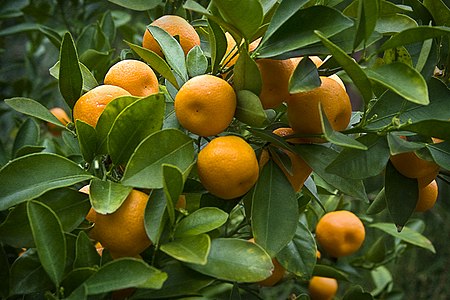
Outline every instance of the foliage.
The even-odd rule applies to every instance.
[[[444,0],[404,1],[370,0],[348,1],[267,0],[187,1],[14,1],[0,4],[1,89],[0,120],[0,279],[0,296],[17,300],[24,295],[55,299],[107,298],[115,291],[134,287],[133,299],[153,299],[186,297],[263,299],[307,297],[307,282],[313,275],[338,278],[342,299],[395,299],[405,293],[395,285],[398,275],[393,262],[408,256],[414,248],[419,258],[437,252],[446,245],[426,238],[424,231],[431,219],[427,214],[415,214],[417,180],[404,177],[389,162],[390,155],[411,151],[440,165],[439,183],[445,196],[450,178],[450,26],[450,4]],[[199,151],[210,139],[196,136],[179,126],[174,113],[173,100],[179,88],[190,78],[202,74],[211,74],[225,77],[237,91],[238,104],[234,121],[224,134],[239,135],[251,144],[258,154],[273,146],[291,151],[301,156],[314,171],[301,191],[295,192],[273,158],[262,168],[258,182],[245,196],[231,200],[218,199],[204,189],[196,174],[196,158]],[[323,112],[321,116],[324,143],[295,145],[272,133],[273,129],[287,126],[286,105],[264,111],[258,99],[262,79],[255,61],[262,58],[278,59],[316,55],[327,60],[317,69],[307,59],[299,64],[290,81],[291,92],[304,91],[317,87],[318,77],[336,73],[344,79],[354,105],[351,126],[343,132],[335,132]],[[101,83],[109,67],[122,58],[138,59],[147,63],[158,73],[161,93],[144,98],[128,96],[115,99],[107,105],[95,128],[80,121],[63,126],[47,109],[59,105],[70,111],[79,96]],[[153,245],[142,254],[142,259],[124,258],[113,260],[106,249],[100,258],[88,234],[91,224],[85,218],[91,206],[99,213],[112,213],[118,208],[132,187],[150,194],[145,214],[145,229]],[[321,259],[316,258],[315,225],[323,213],[338,209],[353,210],[363,221],[368,233],[363,248],[354,255],[336,260],[323,253]],[[189,20],[201,37],[201,47],[194,47],[185,58],[176,38],[157,27],[147,25],[162,14],[177,14]],[[273,288],[263,288],[257,283],[271,274],[272,258],[276,258],[289,273]],[[234,67],[226,68],[226,30],[237,40],[239,57]],[[165,54],[164,59],[140,46],[145,29],[152,32]],[[47,121],[63,130],[60,136],[51,135],[46,126]],[[77,190],[89,182],[93,191],[89,197]],[[261,42],[254,52],[248,52],[249,44],[261,36]],[[187,207],[179,208],[176,204],[181,194],[186,195]],[[13,48],[25,43],[21,58]],[[414,136],[415,141],[405,141],[399,136]],[[448,217],[448,205],[439,215]],[[438,144],[432,143],[431,137],[444,140]],[[258,244],[246,242],[253,236]]]

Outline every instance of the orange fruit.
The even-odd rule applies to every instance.
[[[178,36],[180,44],[185,54],[186,55],[191,49],[197,45],[200,46],[200,40],[199,36],[192,25],[189,24],[184,18],[174,15],[164,15],[151,23],[150,25],[159,27],[167,32],[172,36]],[[160,47],[156,40],[153,37],[147,28],[143,37],[143,47],[148,49],[156,53],[162,57],[164,56]]]
[[[309,289],[309,295],[312,300],[329,300],[333,299],[337,292],[338,288],[338,284],[336,279],[332,278],[325,277],[313,276],[309,282],[308,291]]]
[[[276,258],[272,258],[272,261],[274,268],[271,275],[267,278],[259,282],[258,281],[259,285],[268,287],[273,286],[276,284],[283,278],[286,271],[282,265],[280,264]],[[255,243],[255,242],[254,238],[249,239],[250,242]]]
[[[128,60],[123,60],[113,65],[108,71],[105,76],[104,83],[110,85],[118,86],[128,91],[132,96],[145,97],[159,92],[159,87],[158,80],[152,68],[145,63],[137,60],[127,59]]]
[[[63,125],[66,125],[71,122],[71,120],[65,111],[65,110],[59,107],[54,107],[49,110]],[[61,128],[52,123],[47,122],[47,127],[50,133],[56,136],[62,135],[61,134]]]
[[[223,65],[227,68],[234,66],[239,56],[238,51],[238,47],[236,46],[236,42],[232,36],[229,32],[226,32],[225,34],[227,42],[227,47],[224,58],[225,65]],[[255,50],[262,38],[258,38],[249,44],[249,52],[251,52]]]
[[[152,244],[146,233],[144,225],[144,214],[148,199],[148,195],[137,190],[132,190],[126,199],[118,209],[114,213],[105,215],[96,212],[94,228],[91,231],[91,236],[100,242],[104,247],[110,251],[113,258],[125,257],[128,256],[135,257]]]
[[[274,108],[278,106],[289,97],[289,90],[288,88],[290,76],[295,68],[294,63],[289,59],[282,60],[264,59],[260,59],[255,61],[260,71],[262,82],[262,88],[259,96],[264,109]]]
[[[327,117],[333,129],[339,131],[346,129],[350,121],[352,110],[350,99],[345,90],[334,80],[327,77],[321,77],[321,86],[306,92],[302,92],[290,95],[287,102],[288,106],[287,112],[289,123],[295,133],[310,135],[322,134],[322,128],[320,119],[319,102],[322,106],[322,110]]]
[[[199,152],[197,163],[198,173],[200,180],[203,185],[211,194],[224,199],[231,199],[239,197],[243,195],[249,191],[257,181],[259,173],[258,162],[254,150],[246,141],[239,137],[235,136],[222,136],[214,139]]]
[[[224,131],[232,121],[237,105],[236,95],[232,87],[225,80],[208,74],[194,77],[189,80],[181,87],[176,96],[174,106],[177,119],[184,128],[200,136],[207,136],[216,135]]]
[[[74,121],[80,120],[94,127],[95,127],[100,116],[108,103],[114,99],[121,96],[130,95],[130,93],[124,89],[120,87],[111,85],[100,85],[89,91],[80,97],[76,102],[73,109],[73,115]]]
[[[365,229],[363,224],[359,218],[356,215],[349,211],[342,210],[340,211],[335,211],[327,213],[318,221],[315,232],[317,241],[322,248],[324,250],[333,257],[337,258],[350,255],[357,251],[363,243],[365,238]]]
[[[297,192],[302,188],[305,181],[309,176],[312,172],[311,167],[297,154],[287,150],[283,149],[281,150],[287,154],[291,162],[291,170],[292,176],[288,171],[282,164],[279,160],[274,158],[274,160],[282,170],[291,184],[294,190]],[[285,136],[290,134],[292,132],[287,128],[278,128],[272,132],[280,136]]]
[[[410,178],[429,178],[430,183],[437,175],[439,171],[439,165],[432,161],[425,160],[420,158],[413,152],[407,152],[389,156],[390,160],[396,170],[404,176]]]
[[[333,74],[327,77],[334,80],[338,83],[339,83],[342,88],[346,91],[346,87],[344,83],[340,77],[336,74]]]
[[[427,211],[432,208],[435,204],[438,196],[438,186],[436,180],[434,180],[429,183],[420,179],[418,180],[419,190],[419,194],[418,199],[415,210],[417,212],[423,212]]]

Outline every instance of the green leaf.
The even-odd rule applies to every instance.
[[[372,34],[375,28],[379,14],[379,0],[358,0],[358,14],[356,22],[356,33],[354,43],[352,47],[356,49],[363,40],[365,44]]]
[[[411,66],[413,65],[411,56],[408,51],[405,47],[397,47],[395,48],[389,49],[385,51],[383,55],[383,59],[386,64],[390,64],[394,62],[400,62],[405,64]]]
[[[372,88],[371,83],[367,76],[363,70],[359,65],[353,58],[346,54],[344,50],[334,43],[325,37],[322,33],[315,31],[316,35],[318,35],[321,41],[328,49],[331,53],[333,57],[339,64],[344,70],[351,79],[363,97],[364,101],[367,105],[372,98]]]
[[[313,276],[317,276],[333,278],[340,280],[348,281],[349,277],[347,273],[332,266],[320,264],[316,264],[314,268],[313,275]]]
[[[1,211],[25,201],[35,198],[50,190],[71,185],[92,178],[92,175],[87,173],[75,163],[59,155],[47,153],[37,153],[15,159],[11,161],[0,170],[0,181],[4,185],[0,192],[0,211]],[[22,172],[17,172],[17,170],[26,170],[27,176],[24,176]]]
[[[222,59],[226,53],[227,47],[227,42],[226,37],[223,31],[219,25],[212,20],[208,20],[208,34],[210,46],[211,56],[211,64],[212,74],[216,74],[219,69],[220,63]]]
[[[15,110],[26,115],[28,115],[56,125],[62,128],[66,128],[47,108],[40,103],[32,99],[20,97],[15,97],[13,98],[3,100],[6,104]]]
[[[369,78],[398,94],[407,100],[418,104],[425,105],[429,104],[428,90],[426,82],[420,73],[413,68],[405,64],[396,62],[394,63],[388,64],[372,69],[366,69],[366,73]]]
[[[40,134],[39,126],[33,119],[29,118],[24,121],[18,131],[14,140],[13,149],[13,155],[17,158],[18,150],[26,146],[33,146],[38,145]]]
[[[264,37],[256,51],[258,58],[268,58],[275,57],[289,51],[291,51],[311,45],[319,41],[319,39],[314,31],[321,31],[326,38],[330,37],[352,26],[353,22],[337,10],[333,8],[325,6],[312,6],[307,8],[299,10],[288,19],[272,33],[268,37]],[[299,28],[298,24],[303,24]]]
[[[368,226],[379,229],[387,233],[392,236],[401,240],[407,243],[423,248],[435,253],[435,249],[431,242],[428,239],[418,232],[411,229],[407,226],[403,227],[403,230],[399,233],[393,224],[387,223],[373,223]]]
[[[233,87],[234,87],[236,91],[247,90],[252,92],[257,95],[259,95],[261,91],[262,85],[262,80],[260,72],[256,62],[252,59],[247,51],[239,51],[239,56],[234,67]]]
[[[0,296],[6,299],[9,294],[10,284],[10,268],[9,264],[8,259],[3,246],[0,246],[0,283]]]
[[[86,162],[92,162],[92,161],[97,153],[97,134],[95,128],[85,122],[81,120],[76,120],[75,124],[77,132],[77,136],[79,144],[80,149],[83,157]]]
[[[107,139],[108,153],[110,154],[112,161],[116,164],[126,163],[129,159],[138,145],[146,138],[153,133],[161,129],[163,123],[165,103],[163,94],[154,94],[134,102],[121,111],[115,120],[108,134]]]
[[[385,188],[383,187],[379,193],[377,195],[368,208],[366,212],[369,215],[377,214],[384,210],[386,207],[387,206],[385,194]]]
[[[172,165],[164,164],[162,165],[163,179],[163,188],[165,195],[167,210],[171,223],[175,225],[175,207],[181,193],[182,193],[184,184],[183,175],[181,171],[178,167]]]
[[[109,181],[104,181],[97,178],[93,178],[90,183],[90,191],[89,195],[91,202],[92,206],[97,213],[104,214],[110,214],[116,211],[122,204],[128,196],[132,189],[132,187],[122,185],[122,184]]]
[[[164,229],[168,216],[166,210],[167,204],[165,193],[162,188],[153,190],[149,197],[149,199],[145,211],[144,220],[144,224],[146,232],[153,244],[158,245],[159,241]]]
[[[0,226],[0,241],[3,243],[11,246],[17,248],[27,247],[27,248],[35,246],[28,219],[26,208],[26,203],[22,203],[13,208],[8,214],[5,220]]]
[[[444,142],[435,144],[429,144],[427,145],[427,149],[429,150],[432,157],[435,162],[444,169],[446,170],[450,170],[450,143],[447,141]]]
[[[162,1],[163,0],[134,0],[130,2],[131,1],[123,0],[107,0],[110,2],[131,10],[142,11],[150,10],[158,6]]]
[[[83,83],[82,88],[83,91],[88,91],[94,88],[99,85],[96,79],[89,69],[83,64],[84,63],[79,62],[79,65],[82,76]],[[54,78],[59,79],[60,69],[60,63],[59,60],[56,64],[49,69],[50,75],[52,75]]]
[[[228,0],[226,1],[215,1],[214,3],[219,10],[221,15],[225,21],[231,24],[238,29],[247,40],[250,40],[254,35],[261,25],[263,20],[263,8],[261,4],[258,0],[249,0],[245,1],[235,0]]]
[[[205,74],[208,68],[208,61],[200,46],[196,45],[189,51],[186,57],[186,62],[188,74],[190,77],[194,77],[200,75]]]
[[[204,265],[207,263],[207,258],[210,250],[211,244],[210,237],[206,234],[199,234],[201,235],[196,235],[179,238],[171,242],[161,245],[160,249],[165,253],[174,258],[180,261],[188,263]]]
[[[312,145],[296,145],[293,150],[301,156],[313,170],[315,173],[329,184],[338,189],[343,193],[359,199],[367,201],[368,200],[363,183],[361,180],[342,178],[342,177],[327,171],[327,167],[338,157],[338,153],[331,149],[323,146],[311,144]]]
[[[257,127],[262,127],[267,120],[267,117],[265,113],[259,97],[252,92],[248,90],[241,90],[236,93],[237,97],[237,105],[235,115],[236,119],[250,126]]]
[[[391,35],[395,33],[401,32],[410,28],[416,28],[418,25],[416,21],[412,18],[406,15],[396,13],[398,14],[394,14],[382,16],[378,19],[375,29],[376,31],[385,35]]]
[[[76,268],[71,271],[65,276],[61,285],[64,289],[64,294],[69,297],[65,298],[67,299],[74,299],[73,291],[74,291],[80,286],[90,277],[97,271],[94,267],[84,267],[82,268]]]
[[[374,134],[366,134],[356,140],[367,147],[367,150],[348,148],[343,149],[336,158],[326,169],[328,171],[334,174],[336,174],[345,178],[358,179],[363,179],[379,175],[383,170],[389,158],[389,148],[386,139]]]
[[[312,275],[316,261],[316,253],[317,249],[314,237],[306,226],[302,222],[298,222],[295,234],[292,240],[278,253],[276,257],[278,261],[285,269],[299,277],[303,280],[308,280]]]
[[[186,69],[185,56],[183,50],[177,40],[164,30],[156,26],[148,25],[147,28],[159,45],[166,59],[168,64],[185,83],[188,79],[187,68]]]
[[[74,42],[70,33],[66,32],[64,36],[61,44],[60,55],[59,62],[60,60],[59,81],[59,87],[61,94],[70,108],[74,108],[73,107],[75,103],[81,95],[82,89],[83,79],[78,59],[76,48]]]
[[[446,27],[434,26],[419,26],[412,28],[406,29],[394,35],[388,40],[378,48],[378,52],[380,53],[388,49],[403,46],[417,42],[419,42],[433,38],[437,38],[441,36],[448,35],[450,32],[450,28]]]
[[[125,41],[133,51],[137,53],[142,59],[150,65],[152,69],[153,69],[160,74],[171,83],[174,87],[178,89],[179,87],[177,80],[169,66],[164,59],[162,59],[159,55],[152,51],[135,44]]]
[[[174,236],[176,237],[184,237],[206,233],[218,228],[224,224],[228,218],[228,214],[218,208],[212,207],[204,207],[195,211],[191,214],[181,220],[177,225]]]
[[[244,282],[255,282],[260,281],[270,276],[273,266],[270,256],[259,246],[251,242],[243,240],[231,238],[218,238],[211,241],[211,248],[205,265],[189,264],[189,267],[199,272],[219,279],[231,281]]]
[[[82,286],[85,290],[87,295],[95,295],[111,291],[133,287],[137,287],[159,289],[167,278],[167,274],[149,265],[140,259],[130,258],[121,258],[110,262],[101,267],[97,272],[86,280]]]
[[[419,192],[418,183],[416,179],[408,178],[400,174],[390,162],[386,165],[385,178],[385,194],[388,210],[393,221],[397,226],[399,231],[402,229],[414,211],[417,203]]]
[[[327,117],[323,111],[321,103],[319,101],[319,108],[322,130],[323,128],[323,133],[326,140],[332,143],[342,147],[351,148],[362,150],[367,150],[366,146],[358,141],[346,135],[334,130],[329,122]]]
[[[421,149],[425,147],[425,143],[420,142],[408,141],[401,138],[400,135],[391,132],[387,136],[387,140],[389,145],[390,155],[394,155],[407,152],[415,151]]]
[[[447,120],[424,120],[412,124],[408,124],[402,128],[402,129],[417,133],[426,136],[434,137],[439,138],[445,140],[450,140],[450,122]]]
[[[46,290],[51,289],[53,285],[51,280],[39,260],[36,248],[30,248],[23,255],[16,259],[11,267],[10,280],[10,295],[18,295],[29,294]]]
[[[344,295],[343,300],[370,300],[374,299],[371,293],[367,292],[364,291],[361,286],[357,285],[349,288]]]
[[[37,249],[38,255],[44,269],[51,279],[54,284],[58,287],[62,279],[64,273],[66,258],[66,241],[61,223],[56,215],[49,207],[42,203],[33,200],[28,202],[27,207],[28,216],[35,244]]]
[[[289,91],[291,94],[308,91],[318,87],[321,85],[321,82],[317,68],[311,59],[305,57],[300,61],[289,80]]]
[[[423,0],[423,4],[429,11],[433,17],[434,21],[435,21],[436,25],[449,26],[450,24],[450,12],[449,5],[448,1],[445,2],[441,0],[432,0],[434,1],[427,0]]]
[[[271,159],[264,167],[253,190],[251,214],[252,230],[256,243],[265,249],[272,258],[291,241],[296,231],[299,216],[298,209],[298,203],[293,189],[290,183],[280,168]]]
[[[163,176],[161,166],[164,164],[174,165],[180,169],[184,176],[186,176],[191,167],[194,160],[194,149],[192,139],[180,131],[175,129],[164,129],[151,135],[142,142],[136,149],[134,153],[131,157],[127,165],[121,182],[125,185],[144,188],[159,188],[163,187]]]
[[[77,237],[76,244],[76,256],[73,265],[74,269],[78,268],[89,267],[96,265],[100,265],[100,257],[93,243],[88,236],[84,231],[80,231]]]

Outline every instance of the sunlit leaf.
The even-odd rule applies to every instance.
[[[97,213],[104,214],[110,214],[117,210],[125,200],[131,191],[132,187],[127,186],[117,183],[110,181],[106,181],[95,178],[91,180],[89,187],[90,187],[89,195],[91,202],[92,206]]]
[[[195,211],[188,216],[182,219],[177,225],[175,232],[175,237],[182,237],[187,236],[196,235],[209,232],[221,226],[226,222],[228,218],[228,214],[221,210],[217,208],[213,207],[204,207]]]
[[[165,253],[180,261],[188,263],[204,265],[206,264],[211,245],[211,241],[209,236],[205,234],[199,234],[201,235],[196,235],[179,238],[171,242],[161,245],[160,249]]]

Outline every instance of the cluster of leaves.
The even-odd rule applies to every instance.
[[[107,105],[95,128],[79,120],[66,126],[60,123],[40,101],[22,97],[4,100],[9,107],[29,117],[20,125],[10,152],[3,151],[2,158],[0,202],[0,271],[0,293],[4,297],[35,293],[52,298],[84,299],[91,295],[106,296],[112,291],[135,287],[134,298],[164,298],[191,295],[272,298],[306,295],[307,281],[314,275],[336,277],[347,284],[346,299],[381,298],[394,294],[387,264],[413,245],[435,252],[433,245],[422,234],[424,222],[411,219],[417,199],[417,182],[399,174],[389,163],[389,155],[412,151],[439,164],[443,170],[450,170],[450,135],[449,46],[450,28],[446,26],[450,11],[442,1],[409,1],[409,7],[387,1],[369,0],[316,5],[315,1],[284,0],[214,1],[203,3],[192,1],[133,1],[113,0],[129,9],[174,12],[193,17],[193,22],[202,39],[202,46],[193,48],[186,57],[176,39],[157,27],[147,27],[161,46],[165,59],[139,46],[132,37],[120,55],[146,61],[161,77],[161,93],[144,98],[128,96],[115,99]],[[223,201],[206,192],[196,176],[195,156],[207,140],[186,132],[177,122],[173,109],[173,100],[179,87],[190,78],[205,73],[227,76],[238,94],[237,118],[226,132],[243,136],[259,151],[266,147],[279,147],[301,155],[314,171],[301,193],[295,193],[279,166],[271,160],[265,165],[254,188],[239,200]],[[264,111],[258,99],[262,80],[255,60],[262,58],[280,59],[311,55],[331,56],[318,70],[309,59],[302,60],[291,78],[290,89],[292,93],[315,88],[320,76],[337,72],[354,88],[362,102],[353,115],[351,129],[335,133],[323,113],[322,120],[325,144],[293,145],[272,133],[272,129],[287,125],[285,105]],[[49,73],[58,80],[59,92],[70,110],[82,93],[98,85],[108,68],[117,58],[112,46],[119,25],[111,13],[104,13],[98,21],[81,30],[61,33],[45,26],[34,25],[27,29],[42,32],[59,50],[59,57]],[[145,227],[153,245],[141,255],[143,259],[127,258],[112,260],[106,250],[100,258],[87,234],[90,224],[84,219],[91,206],[99,213],[113,213],[133,187],[150,193],[145,215]],[[336,260],[326,257],[316,261],[316,245],[313,234],[316,222],[324,212],[347,208],[358,213],[374,236],[370,236],[360,256]],[[255,283],[270,275],[274,256],[290,273],[276,288],[262,289]],[[238,42],[239,57],[232,71],[224,67],[227,60],[225,30]],[[61,137],[42,140],[37,120],[52,123],[62,129]],[[376,197],[366,191],[368,180],[380,177],[383,183],[375,188]],[[180,194],[187,196],[187,209],[175,209]],[[92,187],[89,198],[76,190],[87,182]],[[250,42],[261,37],[261,42],[253,53],[247,52]],[[354,274],[372,277],[375,289]],[[419,138],[413,142],[402,140],[399,135],[414,135]],[[3,34],[24,31],[21,24]],[[289,170],[289,163],[281,152],[276,152]],[[438,144],[431,143],[431,136],[446,140]],[[259,245],[246,242],[253,236]],[[393,224],[403,228],[401,234]]]

